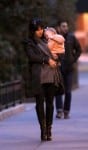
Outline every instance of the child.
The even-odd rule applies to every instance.
[[[51,27],[47,27],[44,31],[44,35],[48,42],[47,45],[48,43],[48,48],[49,48],[51,52],[54,57],[59,54],[61,54],[65,52],[64,44],[65,40],[63,36],[58,34],[57,33],[55,29]]]

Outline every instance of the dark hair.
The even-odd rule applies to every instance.
[[[43,23],[41,19],[39,18],[34,18],[30,20],[29,25],[29,30],[35,31],[39,28],[37,27],[43,27]]]
[[[57,26],[59,26],[63,23],[66,22],[68,25],[68,20],[64,19],[58,19]]]
[[[33,36],[35,31],[38,30],[39,27],[42,27],[43,29],[43,21],[39,18],[32,18],[29,22],[29,35]]]

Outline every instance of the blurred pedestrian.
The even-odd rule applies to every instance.
[[[69,32],[69,26],[67,21],[65,20],[59,20],[56,28],[58,33],[62,35],[65,39],[65,53],[63,57],[61,59],[61,71],[63,76],[65,89],[64,100],[63,99],[63,95],[59,95],[59,93],[56,97],[56,110],[57,112],[56,117],[58,118],[62,118],[64,114],[64,119],[68,119],[70,117],[69,115],[71,108],[72,92],[72,83],[73,73],[74,63],[76,63],[81,53],[81,48],[79,43],[75,36],[74,37],[73,33]]]

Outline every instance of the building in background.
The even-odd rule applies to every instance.
[[[76,27],[76,32],[75,33],[80,42],[81,46],[82,46],[83,52],[88,52],[88,1],[86,0],[77,0],[76,5],[77,14]]]

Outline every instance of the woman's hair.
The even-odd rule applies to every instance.
[[[29,36],[32,36],[33,37],[36,30],[38,30],[39,27],[42,27],[43,29],[43,23],[41,19],[39,18],[32,18],[29,22]]]

